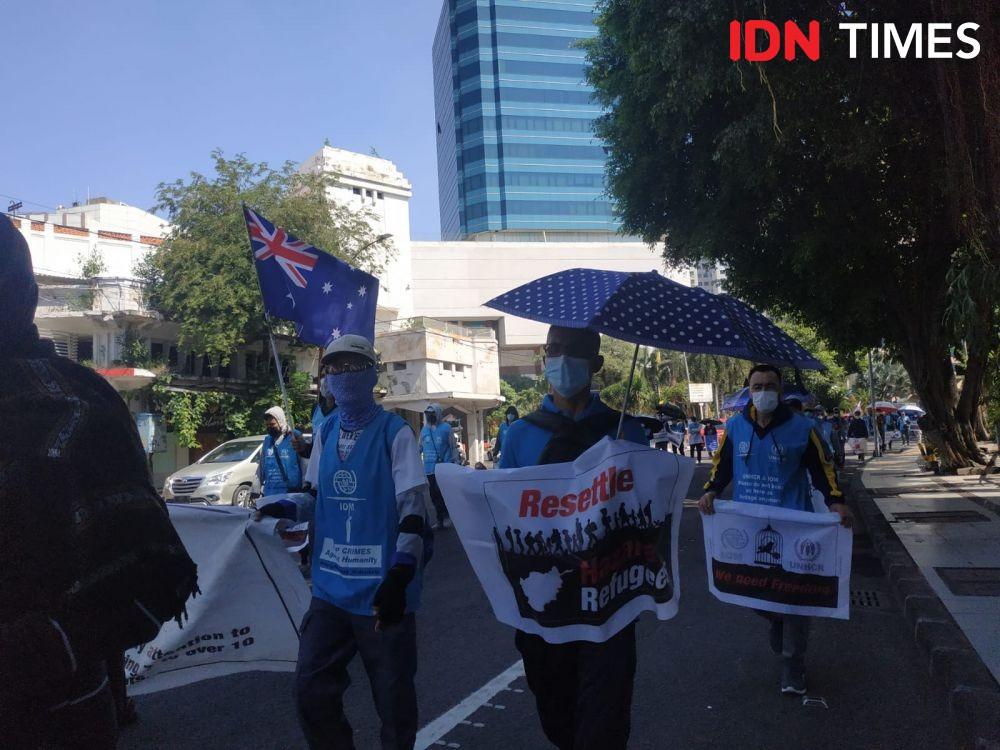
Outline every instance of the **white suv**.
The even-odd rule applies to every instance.
[[[230,504],[235,506],[252,507],[250,493],[257,470],[264,435],[229,440],[220,445],[192,464],[167,477],[162,493],[165,501],[217,504]]]

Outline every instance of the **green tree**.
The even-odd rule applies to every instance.
[[[294,235],[366,271],[378,274],[392,251],[391,244],[377,241],[364,214],[330,202],[326,196],[332,180],[330,174],[300,173],[289,161],[276,170],[265,163],[254,163],[241,154],[228,159],[219,150],[213,151],[214,175],[191,174],[187,182],[180,179],[158,185],[156,209],[164,212],[172,227],[162,243],[136,270],[146,283],[149,305],[180,324],[180,345],[210,355],[225,365],[240,345],[264,336],[263,312],[241,206],[245,202]]]
[[[728,269],[728,290],[762,309],[802,319],[840,351],[874,348],[884,337],[888,350],[906,366],[914,387],[938,428],[930,432],[946,464],[954,466],[981,459],[973,429],[988,359],[997,346],[995,301],[1000,284],[1000,180],[996,166],[1000,152],[1000,125],[991,103],[1000,100],[996,49],[985,49],[976,60],[864,61],[848,57],[846,34],[826,34],[820,62],[733,63],[725,53],[724,33],[732,19],[819,20],[822,29],[836,29],[839,21],[876,22],[977,21],[982,39],[995,39],[997,18],[988,5],[945,0],[929,5],[900,0],[884,2],[803,3],[799,0],[605,0],[600,4],[599,35],[588,43],[589,78],[606,110],[596,129],[609,151],[608,180],[626,231],[652,242],[668,237],[666,255],[671,262],[722,261]],[[949,360],[950,348],[965,339],[970,363],[960,396]]]
[[[197,436],[201,432],[218,432],[226,439],[264,433],[265,429],[264,412],[270,407],[282,404],[280,389],[276,384],[261,392],[247,395],[213,390],[203,391],[179,390],[170,388],[171,375],[161,375],[150,388],[154,407],[165,414],[170,430],[177,434],[180,446],[192,448],[200,447]],[[285,415],[297,429],[308,431],[315,398],[310,394],[311,376],[304,372],[293,372],[286,385],[291,413]]]

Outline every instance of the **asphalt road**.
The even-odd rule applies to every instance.
[[[867,554],[864,537],[856,539],[852,590],[867,593],[866,600],[879,606],[853,606],[850,621],[814,619],[809,656],[809,704],[779,693],[780,659],[768,651],[766,622],[748,610],[722,604],[707,594],[701,527],[696,508],[684,510],[680,531],[681,606],[678,616],[665,623],[643,618],[638,627],[638,662],[630,748],[728,749],[937,749],[951,747],[951,732],[942,697],[934,693],[906,623],[875,560]],[[453,530],[438,535],[418,622],[420,667],[417,680],[421,727],[425,727],[519,662],[511,629],[496,623]],[[281,750],[306,747],[297,725],[291,695],[292,675],[283,673],[250,673],[203,682],[137,699],[140,723],[126,730],[120,747],[130,750],[162,748],[171,750],[269,748]],[[543,737],[524,678],[499,680],[508,686],[434,741],[433,747],[497,750],[543,750],[551,747]],[[378,726],[360,659],[355,661],[345,705],[360,749],[377,748]],[[706,469],[699,466],[693,487],[701,486]]]

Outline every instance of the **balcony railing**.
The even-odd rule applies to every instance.
[[[376,335],[390,333],[412,331],[416,332],[423,331],[433,331],[474,339],[495,339],[495,335],[492,329],[484,327],[480,328],[471,328],[444,322],[432,318],[420,316],[376,323],[375,328]]]

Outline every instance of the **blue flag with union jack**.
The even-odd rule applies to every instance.
[[[299,339],[322,347],[344,334],[359,334],[373,342],[375,317],[379,285],[378,279],[291,235],[245,205],[244,212],[265,308],[269,316],[294,322]]]

